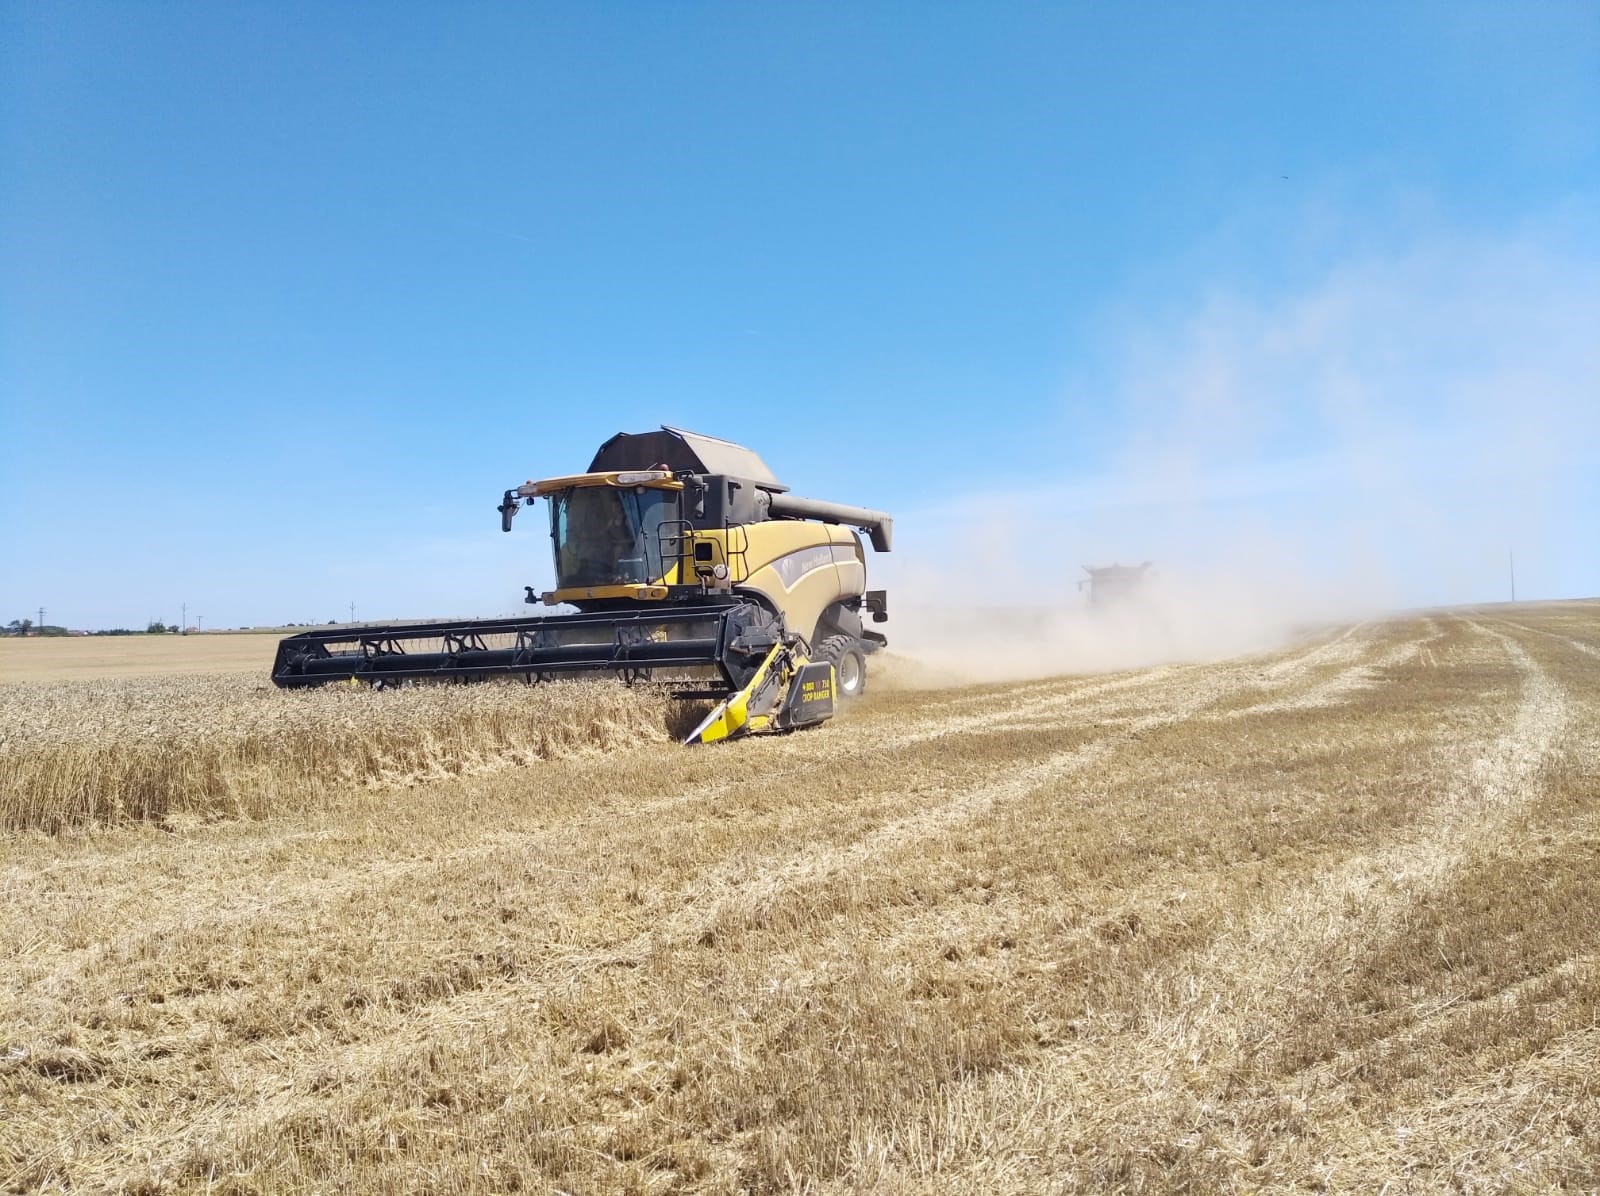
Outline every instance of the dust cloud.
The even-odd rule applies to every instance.
[[[1073,599],[1056,606],[916,606],[895,611],[895,662],[891,673],[900,685],[940,685],[955,681],[1011,681],[1078,673],[1106,672],[1175,662],[1211,660],[1268,650],[1316,633],[1335,619],[1285,618],[1285,608],[1260,595],[1157,576],[1138,593],[1101,606]]]
[[[1070,574],[1060,589],[1038,583],[996,587],[996,601],[954,596],[944,603],[902,603],[894,608],[891,640],[896,661],[891,671],[897,685],[932,685],[958,681],[1013,681],[1077,673],[1098,673],[1170,663],[1207,661],[1272,650],[1318,635],[1339,624],[1380,617],[1393,609],[1373,593],[1322,591],[1303,582],[1304,575],[1260,565],[1208,573],[1199,569],[1154,571],[1129,593],[1092,601],[1086,574],[1081,591]],[[920,592],[914,584],[899,586],[900,592]],[[1016,601],[1016,594],[1034,597],[1032,603]]]
[[[1576,597],[1600,592],[1600,562],[1594,530],[1600,491],[1600,259],[1571,245],[1571,228],[1547,227],[1494,241],[1435,237],[1401,254],[1349,261],[1290,294],[1256,298],[1220,289],[1165,325],[1132,327],[1096,373],[1070,381],[1059,427],[1034,428],[1015,448],[1018,470],[898,517],[896,552],[872,563],[892,594],[891,648],[903,660],[894,675],[1001,681],[1211,659],[1273,649],[1327,627],[1413,608],[1507,600],[1515,551],[1518,598]],[[1033,444],[1064,442],[1073,419],[1114,412],[1113,450],[1097,462],[1041,463]],[[1151,579],[1123,601],[1090,604],[1084,567],[1154,561]]]

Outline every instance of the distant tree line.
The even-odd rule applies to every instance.
[[[16,637],[21,636],[64,637],[73,634],[68,628],[49,624],[37,625],[30,619],[15,619],[0,628],[0,635]],[[97,636],[122,636],[152,634],[178,634],[181,629],[175,625],[167,625],[160,621],[151,621],[143,631],[124,628],[99,630],[88,633]]]
[[[70,634],[67,628],[48,624],[36,625],[29,619],[13,620],[4,627],[3,634],[10,636],[66,636]]]

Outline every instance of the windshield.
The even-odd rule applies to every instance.
[[[677,492],[646,488],[623,490],[609,485],[573,487],[551,496],[551,534],[554,542],[558,588],[658,582],[665,572],[661,558],[661,523],[678,518]]]

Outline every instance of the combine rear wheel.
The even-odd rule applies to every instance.
[[[851,700],[863,694],[866,686],[866,668],[865,655],[852,637],[845,635],[834,635],[823,639],[811,657],[816,660],[826,660],[833,664],[836,676],[838,695],[841,700]]]

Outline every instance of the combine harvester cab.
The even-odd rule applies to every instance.
[[[381,685],[517,677],[531,683],[562,676],[612,674],[631,682],[666,683],[678,697],[722,699],[685,742],[709,742],[760,730],[786,730],[822,721],[865,688],[866,659],[887,641],[862,623],[887,619],[886,594],[866,589],[866,559],[858,527],[877,551],[890,551],[893,519],[882,512],[791,496],[753,451],[726,441],[664,426],[659,432],[617,435],[601,446],[586,473],[528,482],[505,492],[499,511],[506,532],[520,508],[548,499],[557,588],[539,595],[529,586],[526,602],[576,607],[576,614],[311,631],[281,641],[272,674],[279,687],[303,687],[343,680]]]

